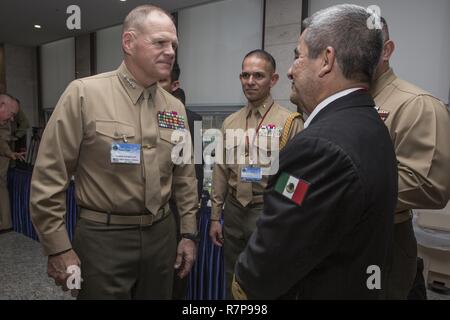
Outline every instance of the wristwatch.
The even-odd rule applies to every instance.
[[[198,243],[199,239],[199,237],[198,233],[184,233],[180,235],[182,236],[180,237],[194,241],[196,243]]]

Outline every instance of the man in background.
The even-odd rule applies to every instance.
[[[271,89],[277,84],[279,76],[276,72],[276,63],[272,55],[263,50],[255,50],[248,53],[244,58],[242,64],[242,70],[239,76],[244,94],[247,99],[247,105],[226,118],[222,127],[222,135],[225,140],[235,140],[227,135],[228,130],[238,133],[240,129],[245,136],[233,142],[224,152],[224,159],[223,163],[215,163],[213,170],[212,183],[212,209],[209,235],[214,244],[220,246],[224,245],[224,257],[226,292],[227,299],[232,299],[231,292],[231,285],[236,259],[245,247],[251,234],[256,226],[256,221],[262,212],[263,204],[263,193],[269,179],[269,175],[262,175],[263,165],[261,157],[254,159],[253,147],[257,149],[259,154],[263,152],[277,154],[279,146],[270,144],[266,147],[264,143],[265,138],[270,141],[276,140],[280,141],[286,123],[293,113],[275,102],[271,94]],[[293,120],[292,128],[288,133],[288,139],[292,139],[295,135],[303,129],[303,121],[297,118]],[[244,161],[239,161],[239,155],[228,164],[225,159],[230,156],[238,154],[240,150],[245,150]],[[223,213],[223,229],[220,219]],[[251,130],[255,135],[250,134]]]
[[[302,108],[309,116],[304,125],[305,129],[294,137],[281,152],[279,171],[269,182],[264,197],[264,209],[258,221],[258,225],[243,253],[239,256],[235,269],[234,298],[269,299],[282,298],[305,299],[382,299],[381,275],[386,263],[387,251],[392,245],[393,217],[397,195],[397,170],[394,150],[387,130],[374,108],[375,103],[367,91],[382,50],[381,30],[367,28],[367,21],[370,17],[365,8],[354,5],[338,5],[319,11],[304,21],[304,30],[295,51],[295,59],[288,73],[292,83],[291,101]]]
[[[7,177],[10,160],[24,160],[25,153],[23,152],[18,153],[11,150],[9,143],[11,140],[11,123],[14,121],[15,117],[20,111],[19,101],[10,95],[6,94],[0,94],[0,231],[4,230],[8,230],[12,228],[11,219],[11,214],[9,196],[7,185]]]
[[[169,77],[159,81],[159,85],[165,90],[181,101],[185,106],[185,95],[184,90],[180,87],[180,83],[179,79],[180,75],[180,69],[178,63],[175,63],[173,68]],[[188,282],[186,278],[181,279],[177,274],[174,275],[173,292],[173,299],[178,300],[182,300],[186,298],[186,294]],[[186,108],[186,113],[190,131],[192,145],[194,146],[195,122],[200,121],[201,125],[202,118],[200,115]],[[195,170],[197,181],[197,187],[199,199],[198,198],[200,204],[203,187],[203,164],[195,164]],[[177,208],[175,199],[170,199],[170,207],[175,217],[177,224],[177,233],[180,237],[180,225],[178,208]],[[197,132],[197,134],[201,136],[202,132]],[[197,225],[199,218],[197,213]]]
[[[159,81],[160,86],[168,92],[178,99],[185,105],[186,99],[184,90],[180,87],[180,83],[179,79],[181,71],[179,67],[178,63],[175,63],[171,73],[170,77],[164,79]],[[201,115],[186,108],[186,112],[189,125],[190,133],[193,146],[194,145],[195,125],[194,127],[195,122],[202,122],[202,118]],[[197,180],[197,188],[199,197],[201,197],[203,186],[203,179],[204,173],[202,164],[196,164],[195,169]],[[197,132],[196,134],[201,136],[202,132]]]
[[[15,116],[12,128],[12,134],[14,142],[14,147],[15,151],[20,152],[25,152],[27,149],[27,132],[30,127],[28,119],[25,114],[22,108],[19,108],[19,113]]]
[[[394,245],[387,271],[386,294],[386,299],[406,299],[413,285],[417,269],[419,278],[423,282],[422,270],[424,265],[419,262],[419,271],[416,266],[417,256],[417,246],[412,223],[412,209],[439,209],[445,207],[450,197],[450,112],[443,103],[424,90],[396,76],[389,62],[395,48],[394,42],[390,39],[388,25],[382,17],[382,29],[384,45],[382,55],[376,70],[370,92],[375,101],[377,110],[388,129],[394,146],[398,163],[398,199],[395,216],[394,239]],[[426,287],[422,285],[421,294],[417,298],[426,298]]]

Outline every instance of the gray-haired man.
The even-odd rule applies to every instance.
[[[393,217],[397,194],[397,174],[395,154],[388,132],[375,109],[374,102],[367,91],[382,50],[381,30],[367,28],[367,20],[370,16],[363,7],[352,5],[339,5],[318,12],[304,22],[306,27],[295,51],[295,60],[288,73],[293,82],[291,100],[309,115],[304,130],[293,138],[280,153],[279,173],[270,180],[264,196],[264,210],[246,248],[236,263],[233,295],[237,298],[273,299],[284,296],[301,299],[378,299],[383,297],[381,282],[388,250],[392,245]]]

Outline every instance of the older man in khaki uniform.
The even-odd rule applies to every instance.
[[[247,106],[227,117],[223,123],[222,130],[223,135],[227,140],[227,130],[241,130],[246,133],[252,129],[254,134],[246,134],[245,138],[231,144],[224,149],[224,163],[216,163],[213,170],[212,185],[212,209],[210,231],[210,236],[214,244],[221,246],[224,242],[224,255],[227,299],[232,299],[231,292],[231,284],[235,263],[238,256],[243,250],[256,226],[256,221],[262,211],[263,205],[263,193],[268,181],[269,175],[262,175],[263,166],[259,158],[253,162],[250,144],[255,144],[258,151],[277,152],[271,143],[266,144],[262,140],[280,139],[284,125],[292,113],[274,101],[270,93],[271,88],[275,86],[279,77],[276,73],[276,66],[274,58],[268,53],[262,50],[256,50],[247,54],[243,61],[240,77],[243,91],[248,101]],[[234,161],[226,164],[226,158],[232,154],[239,152],[241,146],[245,153],[245,162]],[[293,122],[289,135],[289,139],[303,129],[303,121],[296,117]],[[223,234],[220,219],[224,204],[224,223]]]
[[[443,103],[429,93],[397,77],[389,65],[389,60],[394,50],[394,43],[389,38],[388,26],[382,18],[384,24],[383,28],[384,44],[383,53],[375,75],[376,80],[372,86],[371,93],[376,103],[379,113],[389,130],[395,149],[398,165],[398,201],[395,218],[394,239],[394,247],[391,257],[392,261],[387,272],[386,294],[388,299],[406,299],[416,277],[417,245],[412,224],[412,209],[426,208],[433,209],[443,208],[447,203],[450,197],[450,112]]]
[[[10,158],[6,156],[0,156],[0,231],[9,229],[12,227],[9,194],[7,187],[7,177],[9,166]],[[9,146],[7,142],[9,139],[11,130],[10,129],[10,124],[0,125],[0,153],[9,154],[11,151]]]
[[[7,177],[10,160],[24,159],[24,153],[16,153],[11,150],[8,143],[11,138],[11,133],[10,122],[14,121],[14,118],[20,110],[18,100],[11,96],[6,94],[0,94],[0,231],[9,229],[12,227],[9,196],[7,185]]]
[[[68,277],[67,268],[73,265],[81,266],[81,290],[78,297],[84,299],[171,299],[174,266],[182,278],[189,273],[196,256],[195,236],[196,232],[197,190],[193,164],[171,162],[171,154],[178,136],[182,137],[188,128],[184,105],[159,86],[156,81],[169,75],[173,64],[177,45],[176,28],[169,14],[155,6],[145,5],[133,9],[124,21],[122,40],[125,62],[115,71],[74,81],[68,87],[60,99],[44,132],[33,175],[31,190],[31,209],[33,221],[48,259],[48,274],[66,289]],[[80,218],[77,224],[73,244],[69,240],[64,222],[65,208],[65,192],[73,174],[75,176],[76,196],[80,211]],[[172,190],[177,203],[181,221],[182,238],[177,246],[175,222],[168,205]]]

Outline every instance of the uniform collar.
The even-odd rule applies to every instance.
[[[394,73],[392,68],[389,68],[386,72],[381,75],[377,80],[375,80],[371,86],[370,93],[373,97],[376,97],[385,87],[391,83],[396,79],[396,75]]]
[[[154,98],[156,92],[157,82],[153,85],[147,88],[145,88],[138,83],[133,76],[129,71],[126,66],[124,62],[123,62],[117,70],[117,74],[120,81],[128,95],[134,105],[138,102],[139,98],[144,94],[144,96],[148,96],[149,92]]]
[[[262,118],[274,101],[271,95],[269,95],[263,102],[261,105],[257,106],[256,106],[250,102],[247,104],[246,109],[246,115],[248,118],[251,114],[251,111],[255,109],[260,113],[260,114]]]

